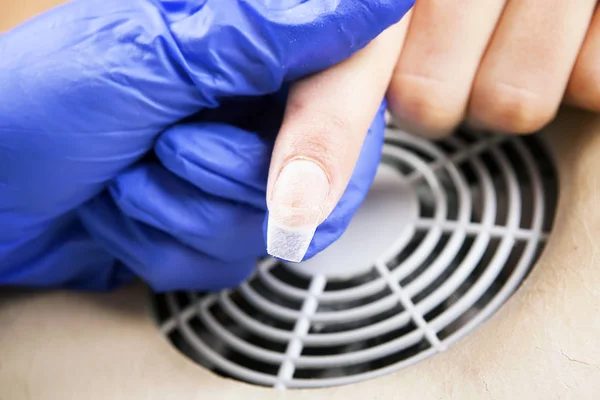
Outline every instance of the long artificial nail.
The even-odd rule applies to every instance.
[[[267,252],[272,256],[292,262],[300,262],[304,258],[323,213],[330,189],[330,185],[328,177],[324,170],[317,163],[304,159],[295,159],[285,165],[274,185],[269,207],[269,214],[267,232]]]

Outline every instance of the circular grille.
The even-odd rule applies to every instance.
[[[557,196],[557,181],[554,166],[541,138],[490,135],[459,130],[450,138],[435,142],[424,140],[395,129],[389,129],[379,172],[367,199],[340,240],[312,260],[299,264],[287,264],[268,257],[259,261],[254,276],[238,288],[217,293],[171,293],[154,295],[154,305],[162,332],[187,356],[218,374],[254,384],[283,388],[313,388],[348,384],[394,372],[443,350],[473,329],[498,309],[522,281],[540,254],[553,221]]]

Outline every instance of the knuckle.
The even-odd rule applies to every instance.
[[[474,89],[470,113],[479,122],[490,128],[512,133],[522,134],[531,133],[540,129],[552,120],[558,108],[549,101],[550,96],[545,96],[530,89],[502,82],[496,82],[492,85],[485,86],[481,84]]]
[[[428,129],[437,130],[444,130],[452,128],[459,123],[464,113],[466,98],[453,84],[434,78],[420,74],[398,73],[394,77],[388,93],[388,99],[390,108],[395,115],[406,122]]]

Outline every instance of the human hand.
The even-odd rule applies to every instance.
[[[405,43],[388,92],[389,106],[400,123],[410,129],[431,136],[444,136],[464,119],[474,125],[505,132],[526,133],[538,130],[553,118],[564,96],[567,102],[595,111],[600,111],[600,70],[596,61],[600,48],[600,13],[594,0],[571,1],[567,0],[480,0],[456,1],[417,0],[410,19],[406,19],[403,33],[398,37]]]
[[[367,2],[311,0],[277,7],[266,1],[146,1],[90,0],[69,2],[0,36],[0,82],[5,100],[0,107],[0,284],[51,286],[104,289],[130,277],[115,259],[119,260],[158,290],[215,288],[235,284],[249,273],[258,252],[265,249],[260,230],[265,209],[263,188],[270,151],[269,142],[234,124],[208,122],[201,112],[227,104],[224,111],[243,114],[247,99],[276,93],[289,82],[325,68],[347,58],[399,19],[412,4],[393,0]],[[376,167],[383,123],[378,117],[363,151],[367,155],[354,172],[361,180],[350,184],[350,197],[340,200],[337,217],[344,222],[360,203]],[[313,254],[328,245],[344,226],[342,222],[324,229],[322,239],[316,238]],[[154,149],[158,160],[139,161]],[[193,121],[180,122],[196,115]]]

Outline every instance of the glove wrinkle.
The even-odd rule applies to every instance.
[[[0,284],[102,288],[127,280],[127,268],[158,290],[187,289],[212,289],[230,286],[246,278],[265,249],[261,230],[266,208],[265,187],[273,138],[279,129],[288,83],[343,61],[400,18],[412,5],[412,0],[126,0],[71,0],[0,35],[0,85],[5,101],[0,102]],[[352,181],[336,212],[318,231],[308,253],[314,255],[338,238],[366,193],[378,160],[383,127],[377,118]],[[221,124],[194,121],[223,106],[238,109],[230,114],[223,109]],[[153,151],[160,160],[148,161]]]

